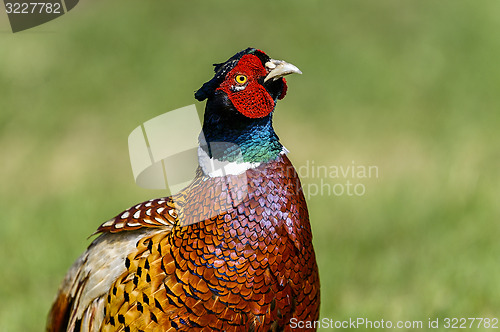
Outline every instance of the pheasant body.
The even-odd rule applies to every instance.
[[[103,224],[97,231],[102,233],[69,271],[50,314],[48,331],[163,331],[176,330],[273,331],[290,330],[289,320],[317,320],[319,312],[319,278],[313,247],[308,213],[299,178],[273,130],[269,130],[270,114],[262,116],[256,120],[260,125],[251,125],[254,120],[240,119],[240,113],[226,115],[224,120],[214,120],[224,114],[224,104],[234,107],[227,93],[223,91],[223,101],[209,97],[205,118],[206,145],[201,144],[200,150],[210,158],[251,165],[242,172],[212,177],[201,160],[194,181],[178,194],[141,203]],[[245,145],[245,129],[268,138],[264,150],[257,145],[249,143],[243,153],[235,154],[231,147],[223,146],[219,149],[211,142],[221,141]],[[240,129],[224,131],[210,130],[210,123],[215,121],[223,129],[224,122],[238,117]],[[275,86],[278,93],[270,100],[276,100],[285,90],[284,79],[278,78],[283,82]],[[260,52],[252,48],[239,53],[241,58],[245,55]],[[241,64],[240,60],[224,74],[229,76]],[[221,64],[214,80],[225,67]]]

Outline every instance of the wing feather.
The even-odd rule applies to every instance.
[[[88,332],[98,330],[103,321],[105,300],[111,286],[126,270],[126,257],[135,250],[139,240],[147,235],[164,230],[143,229],[115,234],[111,233],[104,233],[94,240],[84,254],[80,256],[70,269],[62,283],[49,315],[47,330],[51,332],[74,331]]]
[[[164,197],[143,202],[132,207],[126,210],[104,223],[97,229],[96,233],[102,233],[107,232],[116,233],[124,231],[136,230],[142,228],[171,228],[176,222],[178,215],[176,205],[171,197]]]

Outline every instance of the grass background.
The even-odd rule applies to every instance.
[[[305,74],[290,78],[288,96],[278,104],[274,124],[296,167],[313,162],[324,166],[373,165],[379,167],[379,178],[350,180],[366,185],[365,196],[313,196],[308,201],[322,286],[321,316],[339,320],[362,317],[374,320],[423,320],[448,317],[500,317],[499,167],[500,163],[500,65],[500,2],[495,0],[471,1],[458,0],[420,1],[383,0],[238,2],[232,1],[152,2],[154,1],[82,1],[72,12],[37,28],[12,35],[4,12],[0,14],[0,260],[0,331],[41,331],[48,309],[67,268],[90,242],[86,238],[99,224],[137,202],[163,194],[134,185],[127,150],[127,135],[139,124],[166,111],[194,103],[193,92],[212,76],[211,63],[222,61],[247,46],[256,46],[274,57],[295,63]],[[331,185],[347,180],[309,177],[302,180],[308,186],[325,182]]]

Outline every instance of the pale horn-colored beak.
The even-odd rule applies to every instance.
[[[294,65],[281,60],[270,59],[270,61],[266,62],[265,66],[270,71],[266,77],[265,76],[264,83],[270,79],[276,80],[279,78],[293,73],[302,74],[302,72]]]

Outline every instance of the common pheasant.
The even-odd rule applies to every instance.
[[[68,271],[49,314],[47,331],[172,331],[176,330],[271,331],[291,331],[290,322],[317,321],[319,313],[320,286],[307,207],[298,177],[272,126],[272,115],[277,101],[286,95],[287,85],[283,75],[300,72],[297,67],[283,61],[272,59],[262,51],[249,47],[223,63],[215,65],[215,76],[195,93],[195,98],[200,101],[207,99],[199,150],[199,164],[193,182],[177,194],[140,203],[101,225],[96,232],[100,234]],[[224,174],[213,170],[214,161],[224,164]]]

